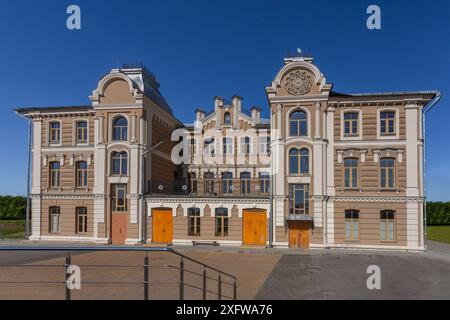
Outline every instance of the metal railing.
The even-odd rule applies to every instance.
[[[91,269],[142,269],[142,281],[136,281],[102,281],[81,281],[81,284],[98,286],[126,284],[143,286],[143,300],[150,300],[150,286],[175,285],[179,287],[178,298],[184,301],[186,288],[191,288],[201,292],[201,299],[206,300],[208,295],[219,300],[226,299],[237,300],[237,277],[194,259],[167,247],[127,247],[111,246],[81,247],[7,246],[0,248],[0,254],[7,252],[51,252],[55,254],[38,259],[48,261],[57,258],[65,258],[65,263],[61,264],[51,263],[40,264],[32,263],[7,263],[0,264],[0,273],[4,276],[4,269],[17,268],[20,273],[13,273],[19,276],[25,268],[32,269],[35,277],[38,269],[43,268],[53,269],[64,268],[64,281],[34,281],[4,280],[0,277],[0,291],[4,286],[31,285],[65,285],[65,300],[72,300],[72,290],[69,285],[71,274],[68,268],[72,266],[74,256],[84,253],[101,252],[140,252],[144,253],[143,265],[91,264],[74,264],[81,269]],[[152,268],[163,268],[174,270],[178,273],[174,281],[149,281]],[[149,253],[164,252],[172,254],[179,258],[179,264],[150,264]],[[186,280],[186,275],[197,277],[202,281],[200,286]],[[198,267],[200,271],[193,270],[186,267],[187,261]],[[216,284],[212,288],[208,286],[208,281]],[[224,288],[228,288],[229,295],[224,292]]]
[[[165,181],[153,180],[149,182],[149,195],[168,195],[185,196],[232,197],[252,196],[257,197],[268,197],[270,193],[270,184],[269,179],[249,178],[251,179],[241,179],[237,178],[225,180],[220,178],[208,179],[200,178],[202,179],[193,180],[183,179],[169,182]]]

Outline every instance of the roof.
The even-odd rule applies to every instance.
[[[30,112],[39,111],[80,111],[93,110],[93,107],[89,105],[80,105],[76,106],[59,106],[39,107],[28,107],[18,108],[14,109],[16,112],[21,114]]]
[[[392,96],[413,95],[434,95],[438,94],[438,91],[411,91],[393,92],[389,92],[367,93],[342,93],[334,91],[330,92],[330,96],[343,97],[356,97],[377,96]]]

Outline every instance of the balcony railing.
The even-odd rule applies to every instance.
[[[268,197],[270,192],[270,184],[269,179],[258,179],[254,178],[248,179],[223,179],[219,178],[211,179],[204,179],[202,178],[197,180],[189,180],[163,181],[153,180],[149,182],[147,194],[154,195],[171,195],[186,196],[227,197]]]
[[[228,299],[237,300],[237,277],[182,254],[170,248],[156,247],[122,247],[104,246],[102,247],[0,247],[0,253],[5,261],[6,252],[13,252],[15,260],[19,255],[27,263],[7,263],[0,264],[0,299],[64,299],[68,300],[77,299],[137,299],[141,298],[145,300],[162,299],[194,299],[198,300],[217,299]],[[79,288],[75,288],[76,279],[79,279]],[[36,259],[38,253],[46,256]]]

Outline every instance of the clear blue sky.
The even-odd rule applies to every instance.
[[[442,100],[428,118],[428,187],[430,200],[450,200],[450,40],[450,1],[428,1],[261,1],[200,0],[182,1],[102,1],[98,0],[84,1],[16,1],[8,0],[0,3],[0,113],[1,119],[0,194],[26,194],[26,123],[15,116],[12,109],[16,107],[88,104],[89,95],[102,75],[125,62],[142,62],[154,72],[161,84],[161,89],[180,120],[190,122],[197,107],[212,108],[212,98],[216,95],[227,97],[238,94],[244,97],[244,106],[260,105],[266,114],[268,109],[264,89],[282,65],[282,57],[300,47],[312,54],[316,62],[329,81],[335,84],[334,90],[342,92],[364,92],[426,90],[440,90],[444,94]],[[80,5],[82,13],[82,31],[69,31],[66,27],[66,7],[71,4]],[[382,31],[371,31],[366,28],[366,8],[372,4],[380,5],[382,12]]]

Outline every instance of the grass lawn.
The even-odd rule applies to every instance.
[[[428,238],[431,240],[442,242],[450,244],[450,226],[428,226]]]
[[[19,239],[24,238],[25,228],[25,221],[23,220],[0,220],[0,239]]]

